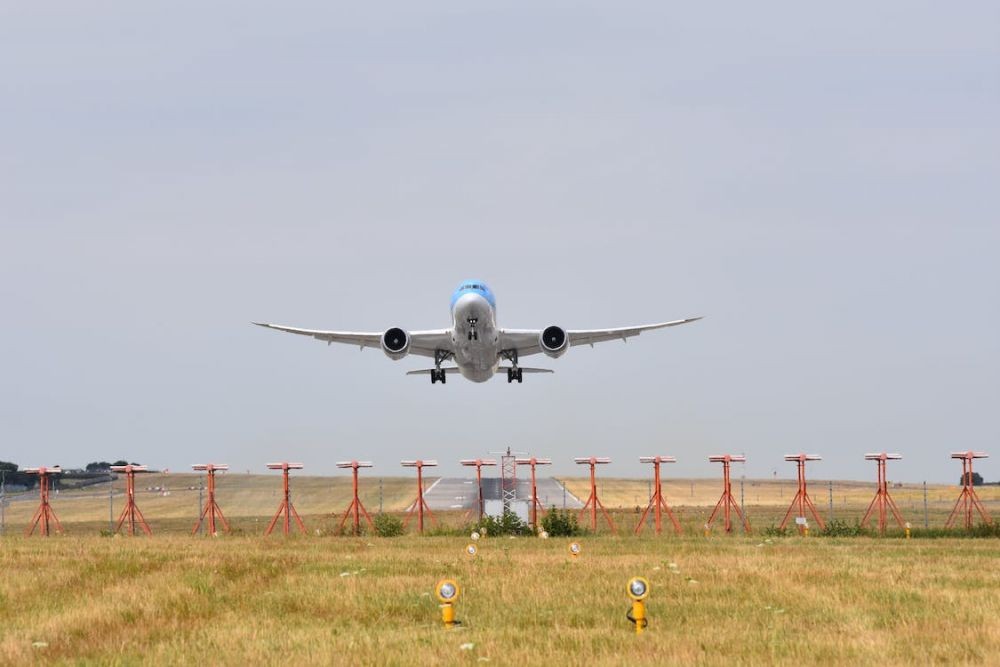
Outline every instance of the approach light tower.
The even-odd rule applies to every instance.
[[[654,468],[654,486],[652,495],[635,529],[635,535],[641,534],[647,517],[652,508],[654,516],[655,533],[660,535],[662,527],[661,513],[665,512],[671,521],[676,534],[680,535],[682,531],[681,526],[663,497],[662,490],[660,467],[661,463],[676,463],[676,458],[672,456],[642,456],[638,459],[643,463],[652,463]]]
[[[62,469],[58,466],[52,467],[37,467],[23,469],[24,473],[37,475],[39,479],[39,492],[40,504],[34,515],[31,523],[26,531],[25,536],[31,536],[34,532],[36,527],[40,527],[40,535],[44,537],[50,536],[50,524],[54,523],[56,532],[63,533],[61,525],[52,508],[49,501],[50,481],[50,476],[62,474]]]
[[[988,454],[984,452],[971,451],[953,452],[950,458],[962,460],[963,471],[962,476],[963,487],[957,502],[946,523],[945,527],[950,529],[960,509],[963,516],[966,530],[972,530],[974,517],[973,509],[978,511],[984,523],[992,525],[992,520],[975,491],[973,483],[973,460],[979,458],[987,458]]]
[[[496,459],[478,459],[464,459],[460,461],[461,465],[466,466],[474,466],[476,469],[476,473],[478,492],[478,521],[482,521],[485,511],[481,469],[485,466],[491,466],[495,467],[497,463]]]
[[[282,527],[284,535],[288,535],[290,531],[292,518],[293,516],[301,533],[306,534],[306,530],[302,521],[292,503],[289,482],[289,470],[304,469],[303,463],[276,462],[265,464],[268,469],[282,471],[283,487],[283,498],[276,513],[265,531],[264,536],[270,535],[279,519],[283,517]]]
[[[580,511],[578,516],[582,517],[589,507],[591,518],[590,525],[593,532],[597,531],[597,510],[599,508],[613,533],[618,533],[610,516],[599,499],[597,491],[596,480],[596,465],[603,464],[610,464],[611,460],[609,457],[579,457],[574,459],[575,463],[582,465],[589,465],[590,469],[590,494],[584,506]]]
[[[516,458],[516,465],[529,465],[531,477],[531,500],[530,523],[534,530],[538,531],[538,510],[540,509],[544,515],[545,510],[538,498],[536,480],[536,465],[550,465],[552,461],[546,458],[541,459],[534,457],[529,457],[525,458]]]
[[[127,519],[128,523],[127,534],[134,537],[137,524],[148,537],[152,535],[151,528],[144,518],[135,501],[135,490],[134,485],[136,472],[148,472],[148,467],[143,465],[130,465],[111,466],[111,471],[124,473],[126,477],[126,504],[119,517],[115,532],[119,532]]]
[[[888,460],[901,460],[902,456],[897,453],[869,453],[865,454],[865,459],[877,461],[877,490],[875,496],[868,507],[864,516],[860,523],[862,527],[866,526],[873,512],[877,510],[878,514],[878,529],[880,534],[884,534],[887,522],[887,509],[891,512],[900,529],[905,529],[905,524],[897,507],[888,490],[886,469]]]
[[[192,535],[198,533],[206,516],[208,517],[208,527],[209,535],[217,536],[216,519],[220,521],[225,532],[230,532],[230,527],[215,499],[215,471],[225,471],[229,469],[229,465],[221,464],[210,464],[193,464],[192,469],[196,471],[205,471],[207,476],[207,499],[197,522],[192,531]]]
[[[370,529],[375,533],[375,526],[369,514],[360,499],[359,494],[358,472],[359,468],[369,468],[373,467],[373,463],[368,461],[361,461],[354,460],[350,461],[341,461],[336,464],[338,468],[348,468],[352,470],[352,487],[353,491],[352,500],[341,519],[338,530],[342,531],[348,516],[353,516],[352,527],[354,535],[359,535],[361,530],[360,523],[360,516],[364,516]]]
[[[784,529],[793,512],[797,511],[796,522],[800,533],[806,533],[806,510],[809,510],[821,530],[825,529],[825,525],[808,494],[806,487],[805,467],[806,461],[817,461],[822,459],[820,455],[801,454],[785,455],[784,460],[795,462],[797,466],[798,490],[790,505],[788,510],[779,526],[780,531]]]
[[[710,455],[709,462],[719,462],[723,464],[723,477],[724,485],[723,492],[719,500],[706,523],[706,530],[710,528],[720,508],[723,510],[725,533],[732,533],[732,527],[730,510],[734,510],[742,523],[745,533],[749,534],[751,530],[750,525],[732,494],[731,487],[730,467],[732,462],[738,462],[745,463],[746,459],[745,455]]]
[[[417,497],[408,510],[403,525],[407,526],[414,513],[418,515],[418,530],[422,535],[424,527],[424,511],[436,525],[437,521],[430,509],[424,498],[424,491],[422,479],[422,471],[423,467],[433,467],[438,465],[437,460],[402,460],[401,465],[405,467],[415,467],[417,470],[417,480],[418,490]]]

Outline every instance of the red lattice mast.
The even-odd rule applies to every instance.
[[[207,476],[207,499],[198,521],[192,531],[192,535],[197,533],[206,517],[208,518],[208,534],[213,536],[217,535],[216,524],[216,518],[220,521],[225,532],[230,532],[230,527],[215,499],[215,472],[220,470],[224,471],[229,469],[229,465],[221,464],[210,464],[192,464],[192,469],[198,471],[205,471]]]
[[[50,481],[50,476],[63,473],[60,466],[46,467],[25,468],[23,472],[37,475],[39,479],[39,492],[40,504],[34,515],[31,523],[26,531],[25,536],[31,536],[37,527],[40,527],[40,536],[49,537],[51,533],[50,525],[54,524],[56,532],[63,533],[61,525],[52,508],[49,501]]]
[[[732,494],[731,488],[730,467],[732,462],[746,462],[745,455],[727,455],[713,455],[709,457],[709,462],[719,462],[723,464],[723,474],[724,486],[722,495],[712,512],[706,524],[706,529],[711,527],[719,510],[723,510],[725,533],[732,533],[731,510],[735,511],[743,526],[745,533],[749,534],[751,530],[750,525]]]
[[[125,473],[126,479],[126,504],[119,517],[115,532],[119,532],[126,521],[128,522],[127,532],[128,536],[135,536],[137,524],[147,536],[152,536],[152,530],[144,518],[135,501],[135,473],[148,471],[147,466],[129,464],[121,466],[111,466],[112,471]]]
[[[529,465],[531,473],[531,502],[530,523],[533,529],[538,530],[538,512],[540,509],[544,516],[545,510],[538,498],[536,482],[536,465],[549,465],[552,463],[551,459],[543,458],[529,457],[527,458],[517,458],[514,462],[518,465]]]
[[[300,463],[278,462],[265,464],[269,470],[282,470],[283,488],[283,499],[276,513],[269,524],[265,532],[265,536],[270,535],[279,519],[283,518],[282,526],[284,535],[289,535],[291,526],[291,521],[293,517],[301,533],[306,534],[306,530],[302,521],[294,507],[291,500],[289,481],[289,470],[296,469],[303,469],[304,465]]]
[[[824,523],[807,492],[805,472],[805,465],[807,461],[815,461],[822,460],[820,455],[799,454],[785,455],[784,460],[796,462],[797,467],[798,489],[778,529],[784,529],[793,512],[797,512],[795,517],[806,520],[806,510],[809,510],[822,531],[825,527]],[[806,524],[796,521],[800,533],[804,533],[806,529]]]
[[[424,498],[424,491],[422,479],[422,467],[433,467],[438,465],[436,460],[402,460],[401,465],[405,467],[415,467],[417,470],[417,476],[418,492],[416,500],[412,503],[407,512],[403,525],[407,526],[414,513],[416,513],[418,518],[418,531],[422,534],[424,527],[424,511],[436,525],[437,521],[426,502]]]
[[[359,493],[358,469],[363,467],[368,468],[373,467],[373,463],[366,461],[359,461],[353,460],[349,461],[336,462],[337,467],[342,468],[349,468],[352,470],[353,494],[352,501],[345,512],[339,524],[339,530],[342,531],[348,517],[353,516],[352,527],[354,535],[359,535],[361,531],[360,517],[363,515],[370,529],[374,532],[375,528],[372,519],[360,500]]]
[[[497,459],[464,459],[460,461],[461,465],[466,466],[474,466],[476,469],[476,473],[478,493],[478,520],[481,521],[484,515],[485,509],[482,482],[482,474],[481,469],[485,466],[497,466]],[[470,509],[465,516],[467,516],[472,510]]]
[[[887,460],[901,460],[902,456],[897,453],[869,453],[865,454],[865,459],[877,461],[877,490],[875,496],[868,507],[860,525],[866,526],[873,513],[877,511],[878,515],[878,529],[880,534],[884,534],[887,523],[887,517],[890,512],[900,528],[905,530],[905,524],[897,507],[888,490],[887,477]]]
[[[596,480],[596,465],[601,464],[609,464],[612,460],[607,457],[582,457],[574,459],[576,464],[589,465],[590,469],[590,494],[584,506],[579,512],[578,517],[582,517],[587,510],[590,509],[590,522],[592,531],[596,533],[597,527],[597,512],[599,508],[613,533],[618,533],[610,516],[599,499],[597,491]]]
[[[642,456],[638,459],[643,463],[652,463],[654,468],[654,488],[650,499],[635,529],[635,535],[641,534],[648,514],[652,509],[654,517],[655,534],[660,534],[662,529],[662,512],[666,513],[672,523],[676,534],[680,535],[682,531],[681,526],[663,497],[662,490],[660,467],[661,463],[676,463],[676,458],[672,456]]]
[[[965,529],[969,530],[973,529],[974,509],[978,511],[984,523],[992,525],[992,520],[975,491],[973,484],[973,460],[977,458],[987,458],[988,454],[984,452],[968,451],[964,452],[953,452],[950,458],[962,460],[963,470],[962,477],[963,487],[957,502],[946,523],[945,527],[950,529],[960,509],[964,518]]]

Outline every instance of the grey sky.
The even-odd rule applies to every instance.
[[[672,475],[715,475],[708,453],[746,451],[748,476],[793,475],[782,454],[802,450],[823,454],[816,477],[873,478],[864,451],[896,449],[906,457],[889,471],[893,479],[951,481],[960,475],[947,452],[969,446],[993,452],[979,468],[988,479],[1000,478],[1000,194],[1000,6],[983,3],[741,3],[727,6],[655,3],[569,3],[482,8],[478,3],[406,3],[378,10],[328,3],[18,3],[0,4],[0,292],[3,304],[0,457],[26,465],[73,464],[119,456],[177,470],[206,459],[260,472],[265,461],[288,457],[326,474],[340,458],[372,458],[380,475],[401,474],[400,457],[436,457],[454,474],[457,459],[510,445],[556,459],[558,473],[573,473],[572,455],[611,455],[610,475],[645,475],[639,454],[676,454]],[[251,327],[250,319],[317,328],[434,328],[448,325],[448,296],[460,280],[479,277],[494,287],[502,326],[589,328],[706,315],[704,322],[537,361],[557,373],[520,384],[451,382],[444,387],[402,374],[427,360],[404,361]]]

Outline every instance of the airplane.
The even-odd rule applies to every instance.
[[[499,328],[496,317],[496,298],[484,281],[468,280],[461,283],[451,297],[452,326],[444,329],[411,332],[399,327],[392,327],[383,332],[360,332],[311,330],[255,321],[255,325],[315,338],[322,341],[357,345],[361,348],[380,348],[391,359],[398,361],[410,354],[434,358],[434,368],[409,371],[406,375],[430,375],[432,385],[438,382],[445,384],[448,376],[458,373],[470,381],[481,383],[506,372],[508,383],[522,383],[524,373],[553,373],[551,369],[520,367],[520,359],[533,354],[543,353],[553,359],[561,356],[572,346],[629,338],[645,331],[681,325],[703,319],[696,317],[659,323],[607,329],[569,330],[553,325],[540,330]],[[441,366],[452,359],[455,366]],[[510,364],[501,366],[504,360]]]

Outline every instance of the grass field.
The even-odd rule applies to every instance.
[[[151,539],[65,536],[47,539],[10,537],[0,540],[0,664],[63,662],[113,664],[462,664],[488,661],[494,664],[763,664],[825,663],[864,664],[994,663],[1000,651],[1000,540],[911,540],[712,537],[586,537],[578,560],[568,557],[566,539],[487,538],[474,560],[463,554],[466,537],[338,538],[183,537],[158,535]],[[629,606],[623,587],[629,576],[639,574],[650,579],[649,629],[638,638],[624,616]],[[431,593],[437,579],[453,575],[464,589],[456,610],[463,627],[445,631]]]

